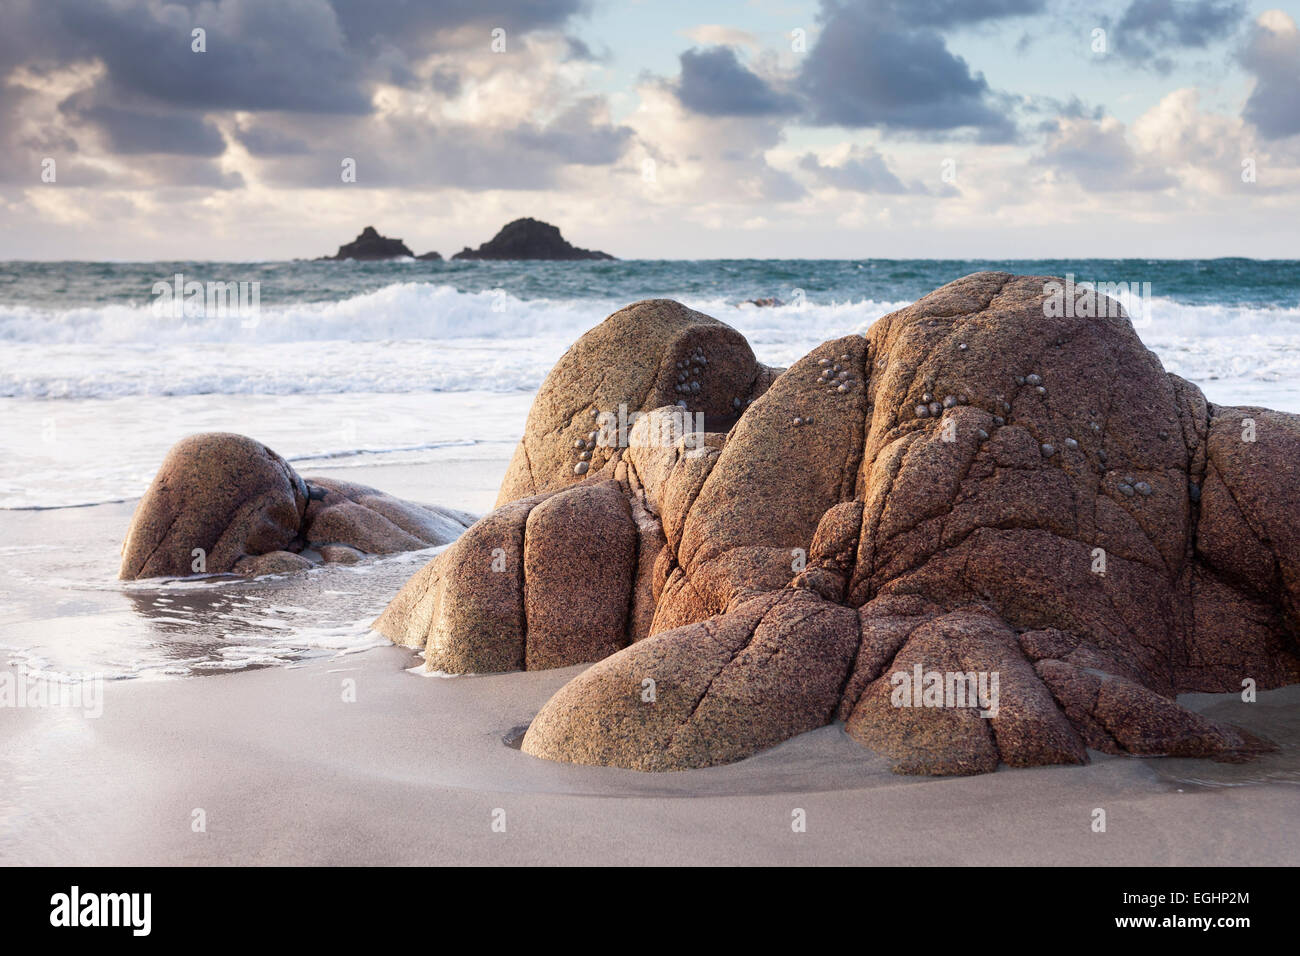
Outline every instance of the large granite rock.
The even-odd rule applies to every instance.
[[[521,218],[508,223],[489,241],[474,249],[467,247],[453,256],[453,260],[614,260],[615,257],[603,252],[578,248],[563,239],[558,227],[532,218]]]
[[[412,580],[377,624],[384,634],[427,651],[431,667],[454,671],[556,666],[590,660],[621,641],[625,646],[575,677],[541,709],[523,740],[525,752],[557,760],[660,771],[726,763],[833,720],[906,773],[965,774],[1012,766],[1085,762],[1089,751],[1238,758],[1268,744],[1184,709],[1173,698],[1185,691],[1239,692],[1248,679],[1262,689],[1300,681],[1300,417],[1263,409],[1215,407],[1190,383],[1165,372],[1110,301],[1082,289],[1071,318],[1045,307],[1047,278],[981,272],[949,284],[855,335],[824,343],[766,387],[760,370],[748,396],[738,390],[746,353],[737,334],[670,302],[643,303],[617,314],[575,346],[542,388],[497,509]],[[673,328],[710,335],[709,368],[724,343],[734,383],[708,400],[755,399],[734,423],[691,435],[664,425],[676,410],[664,407],[637,424],[660,440],[591,456],[599,471],[574,477],[565,450],[578,444],[569,430],[620,392],[640,406],[671,403],[681,360]],[[483,574],[493,547],[507,571]],[[545,628],[531,655],[533,621]],[[544,508],[563,520],[532,520]]]
[[[122,549],[121,579],[231,572],[258,575],[296,570],[327,562],[352,563],[367,554],[386,554],[444,545],[458,537],[474,520],[471,514],[404,501],[367,487],[329,478],[303,478],[278,454],[253,439],[230,433],[207,433],[187,437],[172,447],[136,509]]]

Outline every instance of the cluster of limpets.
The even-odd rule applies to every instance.
[[[937,418],[941,416],[944,410],[952,408],[969,403],[969,398],[964,395],[948,394],[940,402],[932,392],[927,391],[921,395],[921,403],[914,407],[915,418],[921,419],[932,417]]]
[[[1043,382],[1042,377],[1035,372],[1025,376],[1017,376],[1015,379],[1017,386],[1031,386],[1038,395],[1046,397],[1047,393],[1047,389]]]
[[[1124,477],[1117,485],[1117,490],[1126,497],[1132,497],[1135,493],[1145,497],[1152,493],[1152,488],[1146,481],[1136,481],[1131,477]]]
[[[592,452],[596,446],[598,431],[593,430],[587,434],[585,439],[580,437],[574,441],[573,447],[577,453],[578,460],[573,469],[575,474],[580,475],[586,474],[590,467]],[[600,413],[597,409],[593,408],[591,414],[593,418],[598,418]]]
[[[946,409],[969,403],[969,398],[963,395],[949,394],[939,401],[930,390],[921,395],[921,402],[913,408],[916,419],[939,418]],[[1148,482],[1125,476],[1117,482],[1116,487],[1120,494],[1129,498],[1136,496],[1149,497],[1154,491]],[[1015,377],[1016,386],[1031,388],[1037,395],[1046,397],[1047,389],[1040,374],[1030,373]],[[1005,426],[1013,406],[1003,396],[998,395],[994,403],[993,427]],[[1045,460],[1054,457],[1059,449],[1049,441],[1039,444],[1040,453]],[[1066,437],[1063,442],[1065,448],[1070,451],[1079,451],[1080,445],[1075,437]],[[1194,503],[1200,499],[1200,489],[1195,482],[1189,482],[1189,496]],[[1104,469],[1108,458],[1105,448],[1098,448],[1096,454],[1099,462]],[[1103,430],[1095,419],[1088,422],[1091,432],[1098,434]],[[981,443],[989,438],[988,432],[980,428],[977,433]],[[1157,436],[1162,440],[1169,440],[1168,431],[1161,430]],[[932,383],[927,383],[928,387],[933,388]]]
[[[707,355],[697,346],[690,356],[677,362],[675,366],[677,371],[675,391],[683,395],[698,394],[702,388],[700,378],[708,363]],[[679,400],[678,405],[684,404]]]
[[[827,392],[832,393],[848,393],[856,383],[849,366],[850,358],[849,354],[844,354],[839,357],[839,361],[835,362],[828,358],[819,359],[819,365],[823,367],[818,382],[827,386]]]

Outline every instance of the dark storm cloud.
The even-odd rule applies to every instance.
[[[217,157],[227,146],[215,122],[216,114],[238,111],[266,117],[242,120],[232,134],[258,159],[292,158],[306,169],[331,167],[337,180],[338,156],[358,153],[357,145],[388,134],[371,101],[375,83],[383,82],[455,96],[462,88],[462,74],[445,66],[422,78],[417,67],[429,54],[453,51],[497,59],[490,46],[494,29],[505,30],[506,52],[498,61],[506,69],[530,30],[562,31],[569,18],[586,8],[586,0],[234,0],[162,2],[151,0],[6,0],[0,28],[0,81],[18,66],[37,72],[98,62],[103,68],[91,87],[63,101],[58,111],[74,134],[96,131],[84,144],[69,137],[64,151],[101,144],[113,153],[131,156],[134,168],[165,176],[168,169],[178,169],[176,183],[231,187],[240,180],[198,163],[151,163],[140,156]],[[548,123],[477,132],[449,125],[426,134],[443,154],[436,158],[411,154],[421,138],[389,144],[402,158],[370,166],[401,186],[403,171],[419,183],[429,182],[428,170],[447,169],[454,179],[492,189],[524,182],[550,182],[556,163],[610,163],[622,153],[632,132],[602,120],[595,102],[581,101]],[[13,153],[15,123],[0,128],[0,149]],[[582,40],[568,38],[569,58],[592,57]],[[203,53],[192,50],[194,28],[205,30]],[[333,133],[348,130],[348,149],[335,149]],[[319,152],[319,165],[301,158]]]
[[[1240,57],[1244,67],[1255,76],[1256,84],[1243,110],[1243,117],[1257,127],[1261,134],[1270,139],[1277,139],[1300,134],[1300,33],[1294,29],[1276,32],[1264,26],[1256,26]]]
[[[157,113],[143,112],[102,105],[81,105],[81,97],[75,97],[63,103],[61,108],[84,122],[91,122],[105,134],[114,153],[121,154],[155,153],[211,157],[220,156],[225,151],[225,140],[216,126],[197,115],[184,113]]]
[[[681,72],[676,89],[678,100],[689,110],[707,116],[760,116],[793,112],[799,106],[792,97],[779,93],[760,77],[741,64],[733,50],[725,45],[688,50],[680,54]]]
[[[30,40],[21,59],[60,63],[99,60],[107,70],[100,87],[122,105],[132,101],[192,109],[286,110],[357,114],[369,110],[369,99],[362,82],[365,72],[360,58],[347,49],[332,9],[322,0],[232,0],[191,10],[175,5],[159,6],[138,2],[115,4],[61,0],[27,3],[21,0],[12,26]],[[206,30],[206,53],[192,51],[192,29]]]
[[[276,126],[260,124],[239,128],[234,135],[250,154],[260,157],[302,155],[310,152],[309,147],[304,140],[288,134]]]
[[[561,27],[570,17],[589,8],[587,0],[408,0],[404,2],[382,2],[378,0],[328,0],[351,46],[393,45],[418,52],[428,52],[428,38],[475,25],[484,27],[483,47],[487,50],[490,40],[490,30],[497,27],[506,30],[507,50],[511,34],[520,34],[533,30]]]
[[[798,83],[807,100],[809,120],[815,124],[851,127],[879,127],[901,131],[928,133],[969,127],[984,141],[1006,141],[1015,137],[1015,127],[980,73],[973,72],[964,59],[949,52],[943,37],[928,25],[961,8],[968,23],[1005,15],[1011,7],[1018,13],[1031,12],[1038,4],[1003,2],[976,2],[969,5],[930,0],[916,4],[857,4],[823,0],[819,40],[807,54]]]
[[[1144,65],[1162,73],[1168,73],[1174,66],[1173,54],[1183,50],[1204,48],[1215,42],[1229,39],[1241,25],[1247,12],[1244,0],[1134,0],[1111,27],[1115,50],[1120,57],[1133,64]]]

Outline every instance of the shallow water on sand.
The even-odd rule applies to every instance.
[[[120,549],[135,503],[125,502],[78,508],[0,512],[0,657],[25,671],[63,680],[177,677],[292,664],[317,657],[351,652],[388,643],[370,630],[370,624],[413,573],[442,549],[365,559],[354,565],[329,565],[299,573],[250,579],[218,575],[180,580],[118,581]],[[506,464],[502,458],[445,459],[417,467],[390,465],[367,468],[306,468],[307,474],[335,474],[364,483],[373,482],[395,495],[481,512],[491,501],[480,489],[497,484]],[[436,498],[428,493],[435,482],[443,492]]]
[[[1257,700],[1249,703],[1242,701],[1239,694],[1190,694],[1179,697],[1179,702],[1214,720],[1243,728],[1275,745],[1277,750],[1240,762],[1196,760],[1183,758],[1163,758],[1147,761],[1160,777],[1182,788],[1218,788],[1264,783],[1284,783],[1300,786],[1300,684],[1261,693]]]

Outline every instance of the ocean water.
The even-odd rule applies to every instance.
[[[983,269],[1076,277],[1083,280],[1151,285],[1134,326],[1167,367],[1200,385],[1212,401],[1300,410],[1300,261],[1206,260],[1202,261],[1128,260],[751,260],[542,263],[440,262],[297,262],[0,263],[0,508],[54,508],[131,498],[142,493],[167,447],[179,437],[198,430],[225,429],[251,433],[294,461],[325,459],[337,464],[426,459],[450,445],[497,455],[520,437],[529,397],[570,342],[620,306],[647,297],[675,297],[742,330],[763,362],[786,366],[824,339],[866,329],[875,319],[962,275]],[[155,294],[156,283],[174,284],[177,274],[186,282],[258,283],[257,315],[172,313],[172,299]],[[773,297],[785,304],[760,309],[746,302]]]
[[[369,623],[428,554],[416,553],[274,579],[118,582],[118,551],[135,499],[145,490],[168,447],[186,434],[217,429],[246,433],[270,445],[304,472],[339,471],[404,496],[463,507],[488,507],[500,469],[520,436],[532,396],[555,361],[576,338],[622,305],[648,297],[673,297],[729,323],[746,334],[760,360],[785,367],[828,338],[866,330],[876,319],[951,280],[982,268],[1135,284],[1143,296],[1129,302],[1140,335],[1170,369],[1198,383],[1212,401],[1300,410],[1300,261],[764,261],[543,263],[307,262],[0,263],[0,653],[21,669],[46,676],[173,677],[279,665],[373,646]],[[154,293],[175,285],[187,283],[257,283],[256,313],[174,309],[171,297]],[[781,300],[781,306],[756,307],[755,298]],[[390,486],[404,475],[415,487]]]

